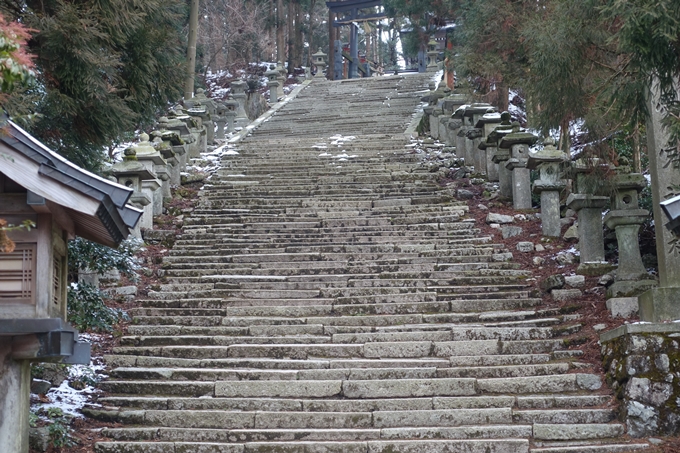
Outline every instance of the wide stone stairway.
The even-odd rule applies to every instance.
[[[186,219],[182,235],[165,261],[167,281],[131,312],[133,323],[112,356],[106,357],[111,377],[100,385],[107,394],[89,415],[120,424],[103,432],[109,440],[96,444],[98,453],[392,453],[635,452],[646,445],[625,440],[625,426],[616,421],[617,408],[600,375],[582,371],[578,362],[581,351],[569,347],[568,337],[580,329],[578,316],[545,306],[526,286],[531,272],[505,259],[508,249],[482,234],[473,219],[466,219],[467,206],[434,180],[403,133],[411,123],[430,76],[411,75],[338,82],[314,82],[270,119],[223,157],[220,169],[201,192],[199,207]]]

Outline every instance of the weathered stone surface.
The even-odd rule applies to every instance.
[[[524,253],[531,252],[535,251],[534,250],[534,244],[531,242],[526,241],[522,241],[517,244],[517,250]]]
[[[577,289],[555,289],[551,291],[552,298],[556,301],[567,301],[577,299],[582,296],[582,292]]]
[[[520,227],[516,226],[501,226],[501,231],[503,239],[507,239],[513,237],[522,235],[523,231],[524,230]]]
[[[506,224],[515,222],[513,216],[495,213],[491,213],[487,214],[486,221],[487,224],[495,223],[500,224]]]
[[[606,307],[610,310],[611,316],[615,318],[620,317],[626,319],[631,317],[637,313],[639,308],[638,305],[638,297],[626,297],[624,298],[611,298],[606,301]]]
[[[548,277],[541,281],[539,285],[542,290],[546,292],[549,292],[554,289],[558,289],[562,288],[565,284],[565,278],[563,274],[555,274]]]
[[[585,276],[581,275],[571,275],[569,276],[565,276],[565,284],[570,287],[573,288],[583,288],[585,285],[586,279],[585,281]]]

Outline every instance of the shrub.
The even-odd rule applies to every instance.
[[[121,320],[127,319],[127,314],[121,310],[108,307],[104,304],[102,293],[98,288],[88,284],[78,284],[72,283],[68,290],[68,319],[74,326],[80,330],[85,330],[110,331],[114,325]]]

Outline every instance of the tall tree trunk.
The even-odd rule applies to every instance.
[[[293,0],[288,0],[287,10],[287,34],[288,62],[288,73],[291,74],[293,70],[294,64],[294,51],[295,53],[294,44],[295,35],[294,22],[295,24],[294,17],[295,12],[294,9],[294,4]]]
[[[301,4],[300,0],[295,0],[294,5],[295,13],[294,17],[295,23],[295,27],[294,46],[295,50],[294,54],[295,58],[294,63],[294,67],[301,67],[303,62],[303,28],[302,19]]]
[[[196,57],[196,48],[198,24],[198,20],[199,0],[192,0],[191,5],[189,27],[188,47],[187,54],[187,70],[184,87],[184,99],[187,100],[191,99],[193,95],[195,75]]]
[[[309,44],[308,51],[308,61],[307,66],[311,68],[313,59],[312,55],[316,50],[314,43],[314,11],[316,3],[316,0],[310,0],[309,19],[308,40]]]
[[[284,11],[283,0],[277,0],[277,41],[276,45],[277,49],[277,62],[281,62],[283,64],[286,58],[285,41],[285,15]]]
[[[639,123],[635,125],[633,133],[633,171],[636,173],[642,173],[641,155],[640,132],[639,127]]]

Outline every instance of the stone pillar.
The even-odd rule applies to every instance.
[[[156,178],[145,180],[142,181],[142,188],[149,191],[152,197],[152,216],[161,215],[163,211],[163,201],[164,193],[170,193],[169,186],[169,179],[166,161],[156,149],[149,141],[149,136],[145,133],[140,134],[140,142],[133,147],[137,158],[138,162],[145,166],[149,172],[155,174]],[[163,189],[163,185],[168,186]]]
[[[249,119],[246,113],[245,106],[247,98],[245,91],[246,86],[246,82],[238,80],[231,83],[232,95],[233,99],[238,102],[238,106],[236,110],[236,116],[235,121],[237,127],[245,127],[249,123]],[[282,97],[282,95],[278,97]]]
[[[647,121],[647,142],[653,201],[653,213],[655,228],[659,275],[659,286],[644,293],[639,297],[640,319],[644,321],[655,322],[674,320],[680,319],[680,253],[671,246],[679,239],[665,226],[669,220],[662,211],[660,203],[666,199],[668,192],[667,187],[680,187],[680,173],[665,150],[673,147],[669,143],[669,134],[662,124],[665,111],[659,101],[659,90],[656,81],[649,93],[647,105],[650,115]]]
[[[566,153],[559,150],[554,146],[554,140],[549,138],[544,141],[545,145],[543,149],[535,153],[530,153],[527,165],[528,169],[538,169],[540,173],[540,178],[534,182],[533,191],[541,195],[541,214],[542,232],[543,236],[552,237],[559,237],[561,234],[560,211],[560,195],[566,186],[566,180],[561,179],[562,170],[561,167],[566,162],[567,158]]]
[[[439,117],[442,113],[441,110],[435,107],[432,111],[431,115],[429,116],[430,120],[430,135],[433,139],[438,140],[439,138]]]
[[[3,337],[3,341],[0,341],[0,391],[0,446],[3,453],[27,453],[29,449],[29,435],[30,389],[31,380],[29,361],[17,361],[12,359],[11,355],[12,349],[10,337]]]
[[[578,266],[577,273],[585,275],[600,275],[606,273],[613,268],[604,260],[604,247],[602,217],[602,210],[608,201],[608,197],[595,195],[572,193],[567,199],[567,206],[578,213],[578,230],[580,257],[580,265]]]
[[[510,149],[510,159],[505,163],[506,168],[512,172],[512,196],[514,209],[519,210],[532,209],[530,171],[527,167],[529,152],[529,146],[536,142],[538,137],[528,132],[521,132],[519,125],[516,121],[513,125],[513,132],[503,137],[499,145],[499,148]]]
[[[316,69],[315,79],[325,79],[325,75],[324,75],[323,71],[327,65],[325,58],[328,56],[325,53],[324,54],[319,46],[318,52],[312,54],[313,60],[313,64],[315,65]]]
[[[483,133],[482,130],[472,126],[466,133],[466,147],[471,156],[476,173],[486,174],[486,153],[479,148],[479,143],[481,143],[481,138]]]
[[[649,211],[639,208],[638,197],[639,193],[646,185],[646,180],[642,174],[632,174],[629,167],[619,167],[619,173],[613,178],[614,192],[611,198],[611,209],[604,218],[604,223],[611,229],[615,230],[619,253],[619,262],[616,274],[615,283],[610,286],[607,293],[609,298],[626,297],[634,296],[656,285],[656,283],[647,272],[642,261],[639,246],[638,235],[641,224],[645,222],[649,216]]]
[[[455,147],[457,157],[464,157],[461,151],[458,147],[458,132],[463,124],[461,120],[451,118],[447,125],[447,138],[446,144],[449,146]]]

